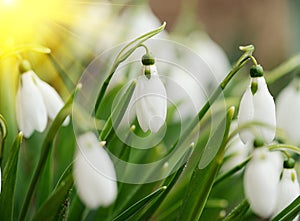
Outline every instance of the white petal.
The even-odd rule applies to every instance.
[[[238,115],[238,125],[241,126],[246,123],[253,121],[254,111],[253,100],[253,96],[251,91],[251,87],[249,86],[244,93],[240,103]],[[248,143],[252,143],[254,139],[254,135],[252,134],[251,130],[247,129],[242,129],[244,130],[240,131],[239,135],[244,144]]]
[[[54,88],[47,83],[43,81],[35,74],[34,73],[34,78],[36,81],[39,89],[43,98],[47,111],[48,115],[51,120],[53,120],[64,105],[64,102]],[[64,120],[64,125],[67,125],[69,122],[69,118],[66,118],[65,122]]]
[[[274,212],[276,205],[278,187],[279,175],[278,170],[275,168],[273,163],[270,159],[269,152],[264,148],[259,148],[254,150],[252,160],[248,164],[245,170],[244,179],[244,184],[245,194],[247,199],[250,204],[250,208],[258,215],[263,218],[267,218],[271,216]]]
[[[300,193],[298,180],[297,179],[297,175],[295,169],[284,169],[282,175],[280,182],[279,180],[278,192],[277,203],[275,213],[276,214],[280,212],[286,207],[294,200],[298,197]],[[298,220],[296,217],[294,220]]]
[[[137,83],[135,97],[135,103],[136,113],[140,126],[145,133],[149,128],[153,132],[157,132],[161,128],[164,123],[166,118],[167,108],[166,90],[163,84],[159,78],[158,75],[152,74],[150,79],[148,79],[143,75],[138,78]]]
[[[17,92],[16,103],[16,112],[18,125],[19,129],[24,133],[24,137],[29,137],[35,129],[40,132],[45,130],[47,123],[47,114],[45,105],[41,94],[38,88],[33,80],[33,76],[31,71],[24,73],[21,77],[21,82]]]
[[[264,77],[258,77],[257,79],[256,77],[258,87],[257,91],[254,95],[253,97],[254,113],[254,118],[253,120],[266,124],[268,126],[260,126],[254,127],[258,130],[258,135],[262,136],[262,137],[266,143],[271,143],[273,140],[275,136],[276,130],[276,123],[275,104],[273,98],[268,89]]]
[[[299,115],[300,111],[300,93],[293,84],[290,84],[280,93],[276,101],[277,126],[285,131],[288,137],[291,141],[293,144],[298,145],[300,144],[300,131],[299,133],[300,117]]]
[[[236,135],[228,145],[227,149],[226,150],[225,157],[227,158],[221,168],[221,172],[223,172],[223,173],[231,169],[235,166],[244,161],[247,157],[252,146],[253,145],[245,144],[243,143],[238,135]]]
[[[73,172],[74,180],[77,190],[78,194],[80,198],[88,207],[92,209],[96,208],[100,206],[107,206],[111,204],[115,199],[117,195],[116,173],[115,172],[114,166],[109,156],[105,150],[100,144],[94,134],[90,132],[81,135],[78,139],[78,148],[76,152],[76,158],[74,164],[74,168]]]

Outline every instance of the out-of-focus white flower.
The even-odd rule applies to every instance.
[[[97,139],[95,134],[91,132],[87,132],[87,133],[80,135],[77,140],[77,144],[78,144],[75,156],[75,159],[73,171],[74,180],[78,195],[85,205],[91,209],[94,209],[100,206],[107,206],[111,204],[115,199],[117,195],[116,175],[113,163],[104,148]]]
[[[166,119],[167,109],[167,96],[164,84],[163,84],[158,75],[155,65],[144,65],[143,70],[143,74],[138,77],[134,94],[134,103],[133,103],[138,121],[143,131],[145,132],[149,130],[153,132],[157,132],[163,125]]]
[[[135,38],[152,30],[155,29],[160,26],[162,22],[158,19],[152,11],[149,5],[145,4],[138,7],[129,7],[124,10],[118,20],[118,23],[122,25],[119,26],[123,27],[122,33],[123,35],[123,39],[130,39]],[[166,31],[163,31],[156,36],[154,36],[154,38],[161,37],[166,37]]]
[[[246,160],[251,148],[251,145],[247,144],[244,144],[240,139],[239,135],[237,133],[231,140],[228,144],[226,149],[225,156],[226,159],[223,164],[221,168],[221,172],[225,172],[229,170]],[[231,132],[229,133],[232,133],[237,127],[237,122],[233,121],[230,128]]]
[[[273,141],[276,131],[276,125],[275,104],[272,96],[269,91],[264,77],[252,77],[250,83],[243,96],[241,100],[238,115],[238,122],[239,126],[240,126],[246,123],[254,121],[259,122],[266,125],[254,125],[249,129],[244,129],[239,133],[241,140],[245,143],[250,142],[252,144],[256,136],[263,139],[265,143],[269,143]]]
[[[19,85],[16,97],[16,113],[17,121],[19,129],[24,133],[24,137],[30,137],[34,130],[39,132],[43,132],[46,128],[48,116],[52,120],[53,120],[64,104],[61,98],[55,90],[55,89],[45,82],[40,79],[31,69],[21,75],[21,79]],[[63,124],[66,125],[70,122],[68,117]]]
[[[191,35],[191,47],[196,53],[208,66],[213,76],[209,73],[205,74],[201,73],[199,74],[203,77],[202,81],[210,81],[205,84],[214,87],[223,80],[230,70],[231,65],[227,56],[223,49],[215,42],[204,32],[196,32]]]
[[[179,65],[171,69],[166,87],[170,100],[177,104],[178,111],[180,116],[175,116],[177,120],[190,118],[195,116],[200,110],[211,93],[223,79],[230,70],[230,63],[225,53],[220,46],[210,39],[208,35],[202,32],[196,32],[189,36],[185,36],[185,39],[181,39],[190,47],[185,50],[181,49],[180,53],[176,59],[176,64]]]
[[[277,201],[278,185],[280,174],[280,172],[277,165],[274,165],[273,157],[278,157],[273,152],[269,152],[267,148],[261,147],[257,148],[253,151],[253,157],[247,165],[245,170],[244,179],[244,188],[246,197],[248,201],[253,212],[263,218],[271,217],[274,213],[276,206]]]
[[[278,187],[277,206],[276,204],[275,214],[276,214],[280,212],[286,207],[294,200],[300,195],[300,192],[299,185],[296,172],[294,168],[284,168],[282,172]],[[298,220],[298,216],[294,220],[294,221]]]
[[[277,126],[285,131],[286,134],[290,141],[296,145],[300,144],[300,133],[299,129],[300,121],[300,93],[299,86],[295,84],[292,82],[284,89],[282,91],[279,95],[276,101]]]

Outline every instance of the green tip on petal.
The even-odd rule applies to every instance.
[[[283,166],[285,169],[293,169],[295,165],[295,160],[292,158],[288,158],[288,159],[284,161]]]
[[[147,78],[150,79],[151,77],[151,72],[149,68],[145,68],[145,69],[144,73]]]
[[[22,73],[24,73],[32,69],[31,66],[30,62],[27,60],[22,60],[19,66],[19,71]]]
[[[251,90],[253,96],[257,91],[258,87],[258,86],[257,82],[252,82],[251,85]]]
[[[250,76],[253,78],[258,77],[262,77],[263,75],[263,69],[261,65],[253,65],[250,70]]]
[[[155,63],[155,59],[154,58],[151,54],[148,53],[146,54],[142,57],[142,64],[145,65],[153,65]]]

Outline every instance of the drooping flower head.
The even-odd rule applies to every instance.
[[[64,103],[59,95],[55,90],[55,89],[45,82],[40,79],[31,68],[28,61],[23,61],[20,66],[21,75],[18,89],[16,97],[16,113],[17,121],[19,129],[23,132],[24,136],[25,137],[29,138],[34,131],[43,132],[47,126],[48,117],[52,120],[54,119],[59,111],[63,107]],[[69,121],[68,117],[63,124],[67,125]]]
[[[278,186],[277,202],[274,214],[276,215],[276,214],[280,212],[286,207],[294,200],[300,195],[299,183],[298,182],[296,170],[294,169],[295,163],[295,161],[291,158],[284,161],[283,168]],[[294,220],[294,221],[298,220],[297,216]]]
[[[149,130],[152,132],[157,132],[163,125],[165,121],[167,112],[167,96],[165,87],[158,75],[156,67],[154,63],[154,59],[151,55],[147,54],[142,57],[143,69],[143,74],[138,77],[134,94],[134,105],[137,118],[141,128],[145,132]]]
[[[90,209],[94,209],[100,206],[109,206],[115,199],[117,195],[116,173],[115,172],[114,166],[109,156],[102,145],[97,139],[96,135],[91,132],[88,132],[83,134],[78,137],[77,142],[78,146],[75,155],[75,160],[74,164],[73,173],[74,180],[78,195],[85,205]]]
[[[254,149],[252,158],[245,168],[244,181],[244,189],[246,197],[250,205],[251,210],[260,217],[264,218],[268,218],[272,216],[276,207],[277,201],[278,185],[280,174],[278,163],[281,156],[279,152],[271,152],[265,147],[258,147]]]
[[[275,137],[276,129],[276,125],[275,104],[272,96],[269,91],[265,80],[263,76],[263,71],[262,66],[258,65],[252,67],[250,71],[251,77],[250,83],[243,96],[240,103],[239,111],[238,116],[238,120],[239,126],[248,123],[255,121],[263,125],[255,125],[251,126],[251,129],[247,129],[243,130],[239,133],[241,139],[244,143],[251,142],[252,144],[256,136],[263,139],[265,143],[271,143]]]

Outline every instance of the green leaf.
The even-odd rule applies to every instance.
[[[288,221],[292,220],[299,214],[300,210],[300,196],[298,196],[295,200],[284,209],[277,215],[270,220],[272,221]]]
[[[68,100],[64,106],[57,115],[52,123],[43,143],[40,157],[32,178],[30,184],[29,189],[26,196],[19,218],[19,220],[24,220],[28,211],[29,206],[35,190],[36,188],[37,183],[46,163],[47,158],[51,150],[52,145],[57,132],[67,116],[71,113],[73,100],[76,93],[81,87],[81,85],[78,85],[74,92]]]
[[[217,178],[216,178],[214,183],[213,186],[216,186],[217,185],[226,179],[230,177],[239,171],[244,168],[251,159],[251,157],[248,157],[248,158],[228,171]]]
[[[209,162],[200,160],[198,167],[195,168],[192,176],[190,182],[187,187],[187,192],[183,201],[180,214],[179,215],[178,220],[193,221],[199,219],[205,206],[216,176],[222,161],[224,155],[229,129],[234,112],[234,108],[232,107],[228,110],[226,118],[222,120],[216,130],[210,138],[206,148],[217,148],[217,152],[215,157]],[[207,157],[206,154],[210,154],[212,152],[208,149],[208,151],[204,151],[201,160],[203,157]],[[218,143],[216,142],[220,140],[220,135],[222,140]],[[225,125],[225,131],[223,130]]]
[[[2,115],[0,113],[0,166],[1,166],[3,155],[4,150],[4,146],[7,135],[7,125],[6,121]]]
[[[242,220],[242,219],[248,210],[250,206],[247,200],[243,200],[240,204],[235,207],[224,219],[223,221],[238,221]]]
[[[168,187],[167,190],[162,193],[152,204],[138,219],[139,220],[141,220],[150,219],[155,212],[159,207],[167,196],[168,194],[176,183],[186,166],[186,163],[190,156],[192,151],[192,147],[188,148],[181,158],[182,159],[178,161],[178,165],[182,165],[183,166],[179,167],[178,171],[171,175],[167,178],[164,180],[163,185]],[[175,165],[174,168],[177,168],[177,165]]]
[[[130,101],[136,85],[136,82],[132,80],[131,84],[130,84],[122,97],[123,98],[119,100],[115,108],[104,126],[104,127],[100,135],[100,139],[103,140],[107,141],[107,137],[108,138],[112,131],[113,127],[118,127],[118,126],[122,119],[124,115]]]
[[[41,220],[46,221],[59,220],[59,218],[65,217],[65,212],[67,211],[68,207],[69,197],[71,188],[73,187],[73,180],[71,166],[70,166],[63,175],[55,189],[50,196],[44,203],[42,206],[35,215],[32,220],[37,221]]]
[[[73,200],[71,203],[70,210],[67,219],[69,221],[81,221],[86,207],[85,206],[81,201],[78,195],[76,193]]]
[[[4,168],[2,180],[2,191],[0,195],[0,209],[1,219],[4,220],[8,220],[8,221],[13,219],[14,200],[14,196],[17,176],[17,172],[19,156],[19,152],[23,136],[24,135],[20,132],[16,138],[12,147],[9,154],[8,159]]]
[[[154,192],[137,202],[133,205],[127,209],[122,213],[120,215],[113,219],[113,221],[123,221],[130,220],[130,218],[143,208],[150,202],[153,200],[168,188],[165,185]]]

